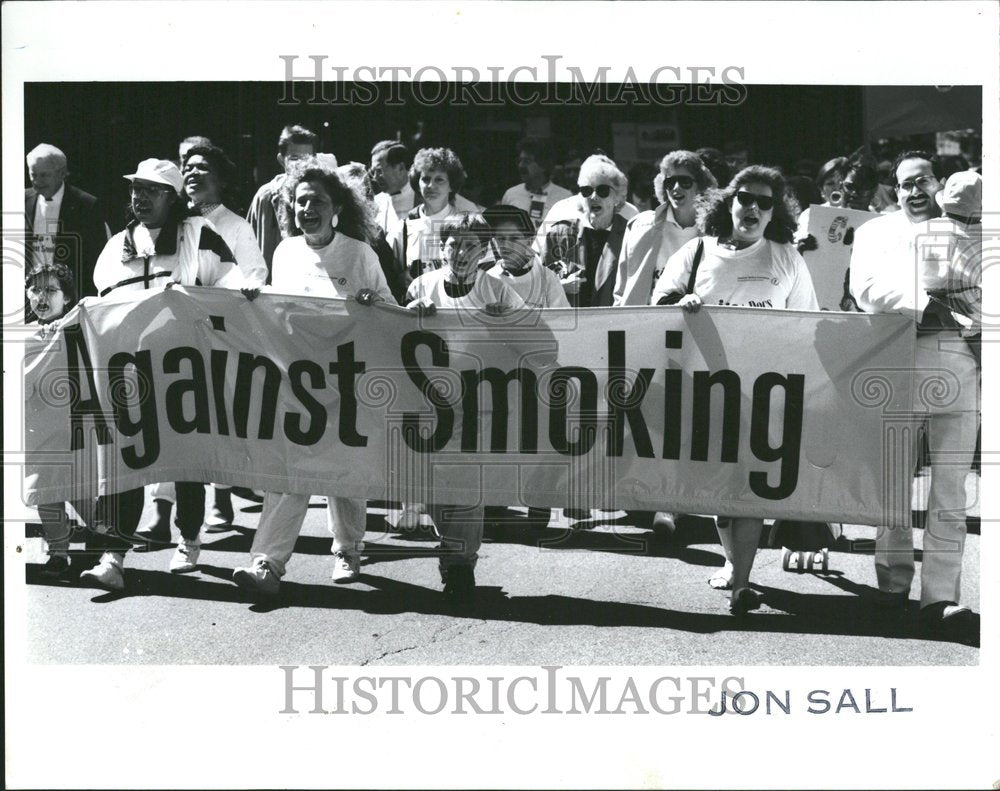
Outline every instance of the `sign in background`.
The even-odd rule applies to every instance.
[[[845,208],[811,205],[809,209],[808,231],[816,240],[817,248],[803,254],[812,278],[820,307],[829,310],[839,310],[844,291],[845,278],[850,262],[855,232],[864,223],[878,216],[876,213]]]
[[[911,407],[912,327],[903,317],[712,308],[694,314],[663,307],[537,311],[492,318],[481,312],[443,311],[429,319],[399,308],[263,293],[253,304],[229,290],[176,288],[163,292],[107,298],[77,308],[52,340],[31,346],[26,353],[26,496],[31,504],[73,499],[80,494],[81,478],[94,477],[103,491],[116,491],[168,479],[238,484],[264,490],[442,503],[598,507],[817,519],[873,524],[909,524],[909,473],[886,426],[886,414],[906,415]]]

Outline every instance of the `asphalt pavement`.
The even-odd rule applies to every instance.
[[[524,509],[508,509],[488,521],[477,571],[478,592],[472,602],[451,603],[441,592],[432,529],[403,534],[392,527],[397,512],[370,506],[361,580],[349,585],[333,584],[324,499],[315,497],[277,598],[257,600],[232,583],[232,569],[249,564],[249,551],[261,506],[235,497],[237,512],[233,530],[205,535],[198,571],[175,576],[167,571],[173,548],[128,553],[125,592],[107,593],[72,582],[48,580],[39,574],[45,553],[36,528],[28,527],[23,553],[28,596],[28,660],[36,663],[419,665],[973,665],[978,663],[980,548],[977,518],[971,517],[963,570],[963,601],[975,611],[968,631],[945,638],[921,632],[916,615],[919,588],[915,580],[908,611],[888,612],[877,604],[872,551],[875,528],[848,525],[832,551],[828,573],[796,573],[783,570],[780,547],[760,549],[751,581],[764,600],[761,609],[739,619],[727,613],[727,593],[711,589],[706,580],[724,561],[711,520],[684,516],[672,538],[631,525],[624,512],[595,512],[592,519],[573,526],[556,510],[547,528],[530,525]],[[922,530],[914,530],[918,575]],[[974,482],[970,475],[970,501],[976,514]]]

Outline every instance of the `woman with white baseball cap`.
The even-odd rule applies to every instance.
[[[181,197],[183,177],[176,165],[170,161],[152,158],[141,161],[135,172],[123,176],[131,182],[131,218],[125,229],[110,239],[99,257],[94,270],[94,283],[101,297],[113,292],[146,290],[179,284],[241,288],[249,299],[254,299],[259,291],[245,288],[244,276],[236,265],[233,254],[221,237],[204,218],[187,216],[185,201]],[[139,488],[102,496],[98,504],[99,520],[112,530],[102,537],[105,551],[96,567],[80,575],[82,579],[109,590],[124,589],[123,565],[125,553],[130,546],[143,508],[144,490]],[[199,534],[204,516],[204,492],[202,484],[177,483],[178,509],[191,517],[180,524],[181,538],[171,565],[171,571],[189,571],[195,568],[200,548]]]

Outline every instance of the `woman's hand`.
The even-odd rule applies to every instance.
[[[684,296],[677,304],[687,312],[696,314],[703,304],[702,299],[696,294],[692,293]]]
[[[582,270],[576,270],[560,280],[566,294],[570,294],[574,295],[579,293],[581,286],[587,282],[587,278]]]
[[[355,299],[360,305],[370,306],[378,302],[384,301],[382,297],[379,296],[375,290],[367,288],[362,288],[356,294]]]
[[[244,288],[240,291],[245,297],[249,301],[254,301],[260,293],[260,288]]]
[[[428,297],[422,297],[410,303],[406,307],[414,312],[420,317],[428,317],[436,314],[436,306]]]

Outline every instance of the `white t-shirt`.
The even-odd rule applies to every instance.
[[[447,266],[441,269],[425,273],[412,281],[407,291],[407,301],[421,300],[442,308],[470,308],[481,310],[492,304],[503,304],[515,310],[525,308],[525,303],[515,290],[498,279],[478,273],[473,284],[471,291],[463,297],[452,297],[447,294],[444,284],[451,270]]]
[[[792,245],[761,239],[744,250],[731,250],[720,245],[717,238],[705,236],[703,253],[696,276],[694,290],[705,305],[722,305],[801,310],[820,310],[810,274],[802,258]],[[669,259],[652,295],[651,304],[656,304],[661,297],[671,293],[685,294],[699,240],[695,239],[687,243]]]
[[[329,244],[321,248],[311,248],[303,236],[289,237],[282,241],[275,250],[272,271],[272,289],[279,293],[326,297],[352,298],[362,289],[372,289],[383,299],[392,304],[397,304],[387,284],[374,250],[369,245],[337,232]]]
[[[555,272],[542,265],[536,260],[528,271],[519,275],[513,275],[498,264],[488,270],[487,275],[497,279],[514,290],[528,307],[549,308],[571,307],[559,279]]]
[[[539,192],[529,191],[526,185],[522,183],[509,188],[504,194],[501,200],[501,204],[514,206],[528,212],[537,228],[547,214],[558,201],[573,196],[570,191],[549,181]]]

